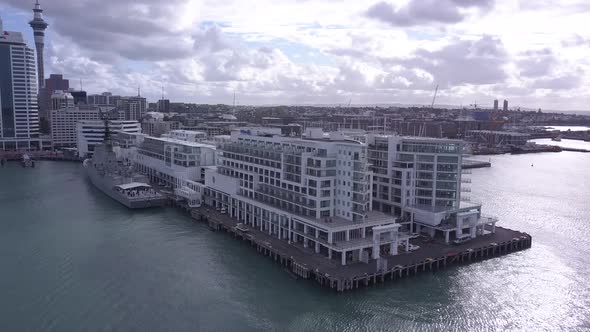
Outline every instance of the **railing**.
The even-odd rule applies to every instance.
[[[481,215],[479,219],[479,223],[488,223],[497,222],[500,220],[497,217],[493,216]]]
[[[352,201],[355,203],[364,205],[369,202],[369,199],[358,194],[353,194],[357,196],[358,197],[353,197]]]

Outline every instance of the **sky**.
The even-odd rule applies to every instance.
[[[79,88],[81,79],[84,90],[90,93],[110,91],[116,94],[136,95],[139,86],[143,95],[153,102],[163,95],[172,101],[232,104],[235,91],[237,104],[380,104],[385,103],[430,104],[437,84],[439,88],[435,104],[491,107],[494,99],[509,99],[510,106],[549,110],[590,110],[590,29],[585,29],[590,13],[590,3],[585,0],[323,0],[75,0],[41,0],[45,19],[50,25],[46,32],[45,74],[60,73],[69,79],[72,87]],[[29,43],[33,47],[33,37],[28,22],[32,17],[33,0],[0,0],[0,13],[5,30],[25,32]]]

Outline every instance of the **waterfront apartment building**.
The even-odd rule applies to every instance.
[[[396,255],[400,243],[409,248],[409,235],[403,232],[393,216],[372,210],[372,174],[368,167],[368,153],[366,144],[347,138],[341,133],[324,134],[320,128],[308,129],[304,138],[296,138],[281,136],[280,128],[242,128],[232,131],[229,141],[218,145],[218,167],[205,171],[205,204],[227,211],[230,216],[245,224],[258,229],[294,245],[300,245],[339,262],[343,265],[360,261],[368,261],[369,257],[376,259],[383,255]]]
[[[462,170],[462,161],[465,143],[460,140],[417,137],[407,137],[392,135],[367,135],[369,162],[374,175],[373,195],[373,208],[400,217],[403,223],[409,224],[411,229],[417,233],[425,232],[433,236],[438,232],[443,235],[447,243],[454,238],[473,237],[495,230],[496,218],[481,216],[481,204],[471,204],[463,194],[470,191],[464,184],[470,183],[470,179],[465,177],[469,170]]]
[[[188,206],[194,207],[201,205],[204,188],[205,170],[216,165],[216,146],[168,137],[150,137],[145,135],[141,137],[128,134],[120,134],[127,142],[122,142],[124,147],[128,149],[135,145],[137,147],[133,162],[137,171],[148,176],[153,183],[173,189],[176,196],[179,200],[185,200]]]
[[[105,134],[105,123],[101,120],[82,120],[76,122],[76,136],[78,152],[79,156],[84,157],[92,156],[96,145],[102,144]],[[141,133],[141,129],[140,125],[137,121],[115,120],[109,120],[109,130],[112,132],[121,131],[131,133]]]
[[[55,148],[68,147],[75,147],[78,141],[77,138],[78,133],[77,128],[77,123],[80,121],[99,121],[103,119],[103,114],[110,113],[113,107],[102,107],[83,105],[75,106],[68,104],[68,106],[51,111],[51,134],[53,146]],[[124,120],[125,116],[124,111],[118,111],[117,120]]]
[[[35,51],[29,48],[20,32],[4,31],[0,17],[0,150],[6,151],[23,150],[40,150],[38,106],[37,94],[38,90],[37,74],[35,60]]]

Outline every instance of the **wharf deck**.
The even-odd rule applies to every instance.
[[[503,228],[497,226],[495,233],[481,236],[461,245],[447,245],[438,241],[427,243],[414,239],[414,244],[419,245],[420,249],[408,253],[403,252],[399,255],[382,257],[387,262],[372,260],[367,263],[358,262],[342,266],[340,262],[326,257],[298,244],[290,244],[258,229],[249,227],[247,232],[243,231],[243,227],[236,227],[239,223],[229,216],[210,208],[200,207],[191,210],[191,215],[194,219],[208,223],[213,230],[228,232],[235,237],[248,242],[260,253],[270,257],[300,278],[314,280],[324,287],[330,288],[340,292],[374,284],[406,277],[427,271],[433,271],[447,267],[447,265],[465,263],[491,258],[526,249],[531,247],[532,239],[528,234]]]
[[[462,169],[469,169],[480,168],[491,167],[491,162],[481,161],[478,160],[464,159],[462,165]]]

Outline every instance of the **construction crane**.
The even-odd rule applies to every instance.
[[[433,110],[433,105],[434,107],[435,100],[437,96],[439,86],[437,83],[435,90],[431,105],[431,110]]]
[[[418,135],[423,138],[426,134],[426,124],[424,123],[420,126]],[[432,101],[431,106],[431,111],[433,111],[434,104],[437,96],[439,85],[437,84],[435,88],[435,90]]]

